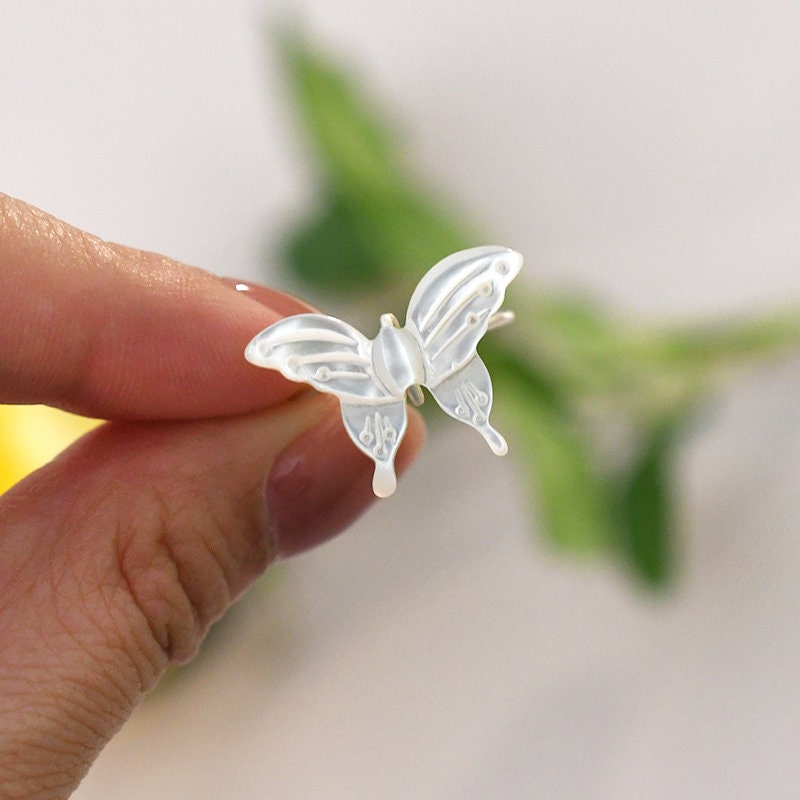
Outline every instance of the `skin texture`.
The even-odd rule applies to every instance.
[[[53,461],[0,497],[0,798],[67,798],[102,748],[171,663],[191,659],[208,628],[273,560],[311,548],[342,530],[372,502],[370,461],[353,447],[341,424],[337,402],[245,362],[242,351],[252,335],[285,315],[309,309],[298,300],[261,286],[238,292],[233,283],[160,256],[104,242],[5,195],[0,196],[0,403],[43,403],[111,421],[88,434]],[[424,434],[418,415],[409,410],[409,430],[397,460],[401,473],[422,445]]]

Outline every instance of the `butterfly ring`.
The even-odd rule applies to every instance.
[[[406,395],[417,405],[423,401],[420,386],[425,386],[445,412],[479,431],[496,455],[506,455],[507,441],[488,423],[492,402],[492,383],[487,369],[475,348],[486,331],[514,320],[512,312],[499,312],[508,285],[520,271],[523,259],[519,253],[504,247],[484,246],[457,252],[441,260],[426,273],[412,294],[403,328],[392,314],[382,314],[379,334],[371,341],[349,324],[328,315],[309,313],[286,317],[254,336],[245,351],[246,359],[257,366],[280,371],[289,380],[308,383],[317,390],[335,395],[340,401],[344,426],[355,445],[374,461],[373,492],[379,497],[391,496],[397,485],[394,460],[407,426]]]

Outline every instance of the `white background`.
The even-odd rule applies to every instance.
[[[659,316],[728,313],[800,298],[800,7],[794,0],[749,2],[581,2],[309,0],[303,3],[153,0],[139,3],[35,0],[0,6],[0,187],[106,238],[157,251],[231,276],[263,277],[264,250],[311,195],[265,30],[290,12],[329,48],[343,52],[401,121],[416,166],[502,241],[526,254],[529,273],[552,285],[592,290],[631,312]],[[682,459],[683,564],[678,582],[666,597],[646,597],[613,567],[560,560],[532,540],[512,460],[496,460],[467,432],[444,430],[392,499],[381,502],[344,537],[293,562],[240,606],[226,639],[181,680],[152,696],[103,755],[76,795],[81,800],[248,798],[594,798],[791,798],[800,784],[800,365],[797,359],[753,375],[720,401]]]

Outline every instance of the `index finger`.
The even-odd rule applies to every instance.
[[[271,371],[255,368],[244,360],[244,347],[255,333],[286,315],[306,309],[298,302],[278,292],[260,291],[257,303],[214,275],[155,254],[111,244],[72,227],[27,204],[0,194],[0,403],[44,403],[91,416],[136,419],[214,417],[248,412],[284,400],[300,388]]]

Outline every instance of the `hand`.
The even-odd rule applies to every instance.
[[[305,309],[297,300],[262,287],[239,293],[233,283],[162,257],[104,242],[0,194],[0,402],[47,404],[109,420],[0,498],[0,798],[63,798],[70,794],[101,749],[170,664],[191,659],[208,627],[273,560],[318,544],[344,528],[371,502],[371,464],[350,442],[342,426],[337,402],[245,362],[242,351],[252,335],[283,316]],[[409,430],[397,461],[401,472],[423,443],[420,417],[410,412]]]

